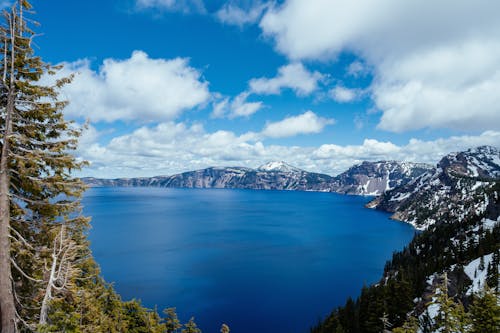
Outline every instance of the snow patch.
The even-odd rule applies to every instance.
[[[489,264],[492,260],[492,254],[488,254],[483,257],[483,269],[480,269],[481,257],[471,261],[468,265],[464,266],[464,271],[467,275],[472,281],[472,286],[468,289],[467,294],[470,295],[474,293],[478,292],[483,289],[485,284],[487,273],[487,268]]]

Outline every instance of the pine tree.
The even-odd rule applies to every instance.
[[[176,309],[175,307],[171,307],[166,309],[162,312],[166,315],[165,319],[166,331],[168,333],[176,333],[182,326],[178,317],[176,313]]]
[[[418,318],[411,316],[404,322],[403,326],[393,329],[392,333],[417,333],[419,328]]]
[[[188,323],[184,324],[184,329],[182,329],[181,333],[201,333],[201,331],[197,326],[194,320],[194,317],[191,317]]]
[[[465,328],[468,324],[463,306],[459,303],[455,303],[452,298],[448,294],[448,282],[447,273],[445,272],[443,277],[443,281],[439,287],[439,293],[436,294],[436,299],[439,306],[439,311],[437,316],[435,319],[435,329],[443,333],[460,333],[465,332]]]
[[[46,280],[45,263],[49,268],[53,263],[53,245],[61,226],[65,226],[65,239],[76,245],[86,245],[84,233],[88,220],[80,215],[79,198],[84,187],[80,181],[71,176],[71,171],[84,165],[67,152],[75,149],[80,132],[64,119],[62,111],[67,102],[58,101],[58,89],[70,79],[57,80],[53,86],[40,85],[41,76],[54,74],[57,69],[45,63],[33,53],[32,44],[35,35],[27,23],[26,15],[32,7],[27,0],[17,0],[10,9],[3,12],[4,21],[0,29],[0,94],[0,143],[1,147],[0,166],[0,302],[2,333],[14,333],[19,322],[32,330],[40,319],[40,301],[55,288],[65,289],[58,283],[65,279],[65,288],[77,277],[68,275],[77,271],[68,268],[69,261],[64,264],[65,277],[50,281]],[[88,255],[88,248],[75,246],[72,259],[81,259]],[[50,293],[44,312],[48,311],[49,304],[55,297]]]
[[[498,303],[498,294],[489,288],[487,287],[474,297],[473,303],[470,308],[470,316],[472,323],[471,333],[495,333],[500,332],[500,306]]]

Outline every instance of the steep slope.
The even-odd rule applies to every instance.
[[[409,222],[418,229],[422,230],[439,221],[462,221],[472,215],[477,216],[487,212],[487,217],[496,220],[500,213],[500,208],[494,203],[500,194],[492,189],[500,177],[500,152],[495,147],[483,146],[462,152],[450,154],[442,158],[435,169],[427,171],[415,179],[382,195],[371,202],[367,206],[395,213],[392,218]]]
[[[450,154],[440,161],[436,169],[427,172],[416,179],[377,198],[372,204],[381,209],[389,209],[395,212],[395,218],[413,218],[412,223],[423,230],[401,251],[394,254],[391,260],[386,263],[383,276],[377,284],[363,288],[357,300],[348,299],[344,306],[337,309],[310,331],[316,333],[338,332],[353,333],[372,333],[384,331],[388,322],[393,332],[417,332],[437,333],[443,331],[442,319],[444,311],[453,311],[463,306],[461,320],[470,320],[475,317],[474,306],[487,294],[495,300],[500,290],[500,182],[499,166],[500,156],[497,148],[490,147],[480,147],[463,152]],[[464,332],[479,332],[472,322]],[[500,318],[496,317],[496,324],[500,327]],[[497,292],[485,289],[486,284]],[[404,326],[405,329],[395,330]]]
[[[309,172],[300,169],[283,162],[270,162],[255,169],[240,167],[214,167],[168,176],[161,176],[146,178],[135,178],[101,179],[88,177],[82,179],[90,186],[153,186],[175,188],[228,188],[251,189],[326,191],[344,194],[367,195],[378,195],[397,186],[407,183],[433,167],[423,164],[389,161],[380,161],[378,162],[364,162],[335,177],[324,174]]]
[[[154,186],[172,188],[224,188],[247,189],[280,190],[330,191],[333,177],[323,174],[308,172],[288,165],[282,162],[274,162],[264,165],[256,170],[248,168],[238,167],[231,167],[227,168],[213,167],[200,170],[192,171],[170,176],[163,176],[148,178],[115,179],[111,180],[91,178],[82,179],[91,186]]]
[[[343,173],[335,177],[336,183],[335,192],[345,194],[368,195],[379,195],[398,186],[405,184],[424,173],[433,169],[430,165],[419,163],[402,162],[392,161],[366,162],[353,166]]]

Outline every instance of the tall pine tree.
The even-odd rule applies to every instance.
[[[69,287],[68,282],[75,278],[69,262],[64,263],[63,274],[56,278],[47,273],[44,266],[51,267],[58,258],[54,254],[54,246],[60,246],[59,261],[64,255],[62,248],[71,243],[71,258],[76,260],[86,256],[86,245],[79,248],[75,244],[85,244],[83,233],[88,220],[80,215],[79,198],[83,189],[83,183],[71,176],[71,171],[83,166],[69,152],[75,149],[80,132],[64,119],[62,111],[67,102],[58,100],[58,90],[68,79],[57,80],[54,85],[48,86],[40,83],[42,76],[54,74],[57,69],[45,63],[34,54],[32,46],[35,34],[28,24],[26,17],[32,6],[27,0],[18,0],[7,10],[3,12],[3,24],[0,29],[0,143],[1,147],[0,166],[0,302],[2,333],[13,333],[20,324],[32,329],[39,321],[46,322],[47,308],[54,297],[54,291]],[[62,235],[67,245],[57,244],[56,238]],[[43,298],[47,301],[41,318],[40,310]],[[59,233],[64,224],[64,235]]]

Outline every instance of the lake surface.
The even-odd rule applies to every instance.
[[[192,315],[204,333],[218,332],[222,323],[227,323],[234,333],[305,332],[335,307],[344,303],[347,297],[358,295],[363,284],[372,284],[380,279],[386,260],[390,258],[393,251],[401,249],[413,238],[414,230],[410,225],[389,220],[388,214],[364,208],[367,198],[314,192],[269,191],[206,189],[126,188],[90,188],[84,196],[84,212],[93,218],[89,235],[92,250],[106,280],[115,283],[115,287],[124,299],[139,298],[146,306],[161,309],[175,305],[182,321],[187,321]]]

